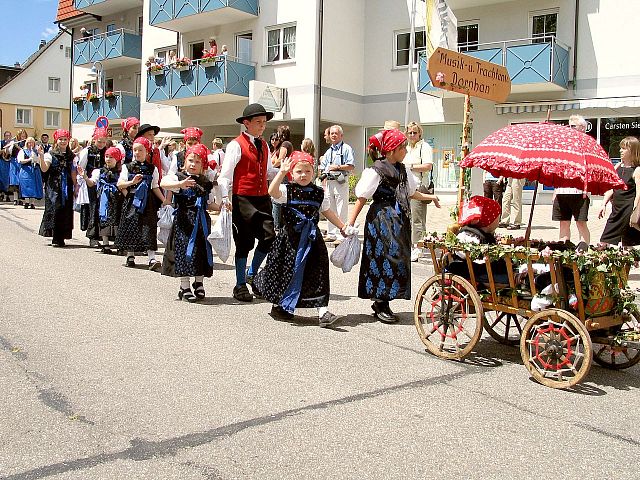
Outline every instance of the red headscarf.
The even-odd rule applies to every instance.
[[[407,140],[406,135],[397,129],[391,129],[387,130],[383,130],[382,132],[381,148],[381,153],[385,154],[394,150],[403,143]]]
[[[292,171],[298,163],[303,162],[309,163],[313,168],[314,162],[313,157],[309,154],[305,152],[299,151],[294,151],[290,157],[291,162],[290,165],[290,171]]]
[[[203,162],[203,165],[206,166],[207,158],[209,154],[209,149],[205,145],[198,143],[188,148],[186,152],[187,156],[193,153],[194,154],[200,157]]]
[[[130,128],[141,123],[136,117],[129,117],[123,121],[122,120],[121,125],[125,132],[128,132]]]
[[[460,225],[474,225],[480,227],[486,227],[495,221],[499,216],[501,212],[501,207],[499,203],[494,200],[481,196],[474,196],[463,204],[462,211],[458,223]]]
[[[181,130],[181,134],[182,132],[184,136],[183,138],[185,142],[186,141],[190,138],[194,138],[198,140],[199,143],[204,131],[197,127],[188,127]]]
[[[64,129],[58,129],[53,133],[54,142],[57,142],[58,139],[62,137],[69,139],[71,138],[70,132],[68,130]]]
[[[105,152],[105,157],[108,156],[113,158],[117,161],[121,161],[123,157],[123,155],[120,149],[116,147],[109,147]]]
[[[103,138],[107,138],[108,134],[108,132],[106,128],[95,127],[94,130],[92,138],[95,140],[96,139]]]
[[[147,154],[151,155],[153,150],[152,144],[151,143],[147,138],[143,137],[139,137],[134,140],[133,145],[138,144],[143,145],[147,152]]]

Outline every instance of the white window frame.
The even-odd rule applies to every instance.
[[[397,65],[398,43],[398,36],[406,34],[411,35],[411,29],[404,29],[402,30],[398,30],[393,32],[393,49],[392,53],[393,57],[392,62],[393,69],[407,69],[408,65]],[[414,30],[414,35],[425,31],[425,27],[416,27]],[[419,51],[426,50],[427,46],[426,44],[427,40],[425,35],[425,44],[424,48],[420,48]],[[418,61],[412,65],[412,68],[418,68]],[[417,50],[414,44],[414,50]],[[411,55],[411,52],[408,53]]]
[[[26,127],[32,127],[33,125],[33,109],[30,107],[20,106],[16,106],[15,119],[15,126]],[[18,111],[20,110],[29,111],[29,122],[27,123],[18,121]],[[24,116],[23,114],[23,118],[24,120]]]
[[[240,61],[244,61],[251,62],[254,57],[253,52],[253,46],[254,48],[253,42],[254,40],[253,35],[253,31],[249,30],[250,31],[244,31],[235,33],[234,37],[235,41],[235,51],[233,56]],[[251,53],[250,58],[246,59],[240,59],[240,52],[238,40],[242,37],[246,37],[247,35],[251,35],[251,45],[252,49]]]
[[[159,48],[154,50],[154,58],[158,58],[162,59],[164,64],[167,65],[169,64],[169,53],[172,51],[176,52],[176,56],[177,54],[177,48],[174,44],[174,46],[170,46]]]
[[[273,65],[291,63],[296,62],[296,58],[297,52],[295,53],[293,58],[282,59],[284,51],[284,31],[286,28],[295,27],[296,33],[296,39],[295,46],[297,51],[297,42],[298,38],[297,31],[297,22],[290,22],[290,23],[275,25],[267,27],[265,29],[264,53],[265,65]],[[279,39],[279,44],[278,60],[272,61],[269,57],[269,46],[268,44],[269,32],[280,30]]]
[[[48,92],[51,93],[60,93],[61,85],[61,78],[57,77],[48,77]],[[55,84],[57,80],[57,89],[56,87],[55,89]],[[52,82],[54,87],[53,89],[52,87]]]
[[[61,119],[62,115],[60,111],[58,110],[44,110],[44,122],[45,129],[56,129],[60,128],[61,124]],[[49,123],[48,122],[48,113],[56,113],[58,117],[58,122],[57,124]]]
[[[533,38],[533,21],[534,17],[538,16],[554,14],[556,15],[556,28],[559,26],[559,8],[552,8],[550,9],[531,11],[529,12],[528,29],[528,34],[529,38]],[[556,29],[555,38],[557,39],[558,33]]]
[[[474,19],[470,20],[462,21],[458,22],[456,30],[461,27],[466,27],[475,25],[477,26],[478,34],[478,40],[476,44],[474,45],[477,47],[476,50],[479,48],[480,42],[480,37],[479,33],[480,21],[477,19]],[[460,45],[458,42],[458,51],[462,51],[460,49]],[[456,33],[457,35],[457,30]]]

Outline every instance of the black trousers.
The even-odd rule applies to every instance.
[[[238,258],[246,258],[255,245],[255,240],[259,240],[256,249],[264,253],[268,253],[275,238],[274,223],[272,215],[272,204],[269,196],[246,196],[234,194],[232,198],[232,207],[233,235],[236,248],[235,256]]]

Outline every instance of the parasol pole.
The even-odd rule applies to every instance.
[[[525,235],[525,244],[528,248],[532,226],[532,222],[533,216],[538,190],[540,173],[538,173],[538,179],[536,179],[535,183],[530,211],[528,224]]]
[[[462,139],[462,148],[461,155],[463,160],[469,153],[470,121],[470,114],[471,106],[470,95],[465,93],[464,115]],[[458,195],[457,203],[458,205],[458,216],[460,215],[462,208],[465,185],[464,186],[465,178],[465,169],[461,167],[460,172]]]

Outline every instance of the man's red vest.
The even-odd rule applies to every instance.
[[[233,189],[233,194],[248,196],[264,196],[268,195],[268,189],[267,172],[269,157],[269,152],[266,142],[262,139],[262,151],[261,160],[258,162],[258,152],[256,147],[251,141],[248,136],[244,134],[240,134],[235,140],[239,143],[241,150],[241,157],[234,170]]]

